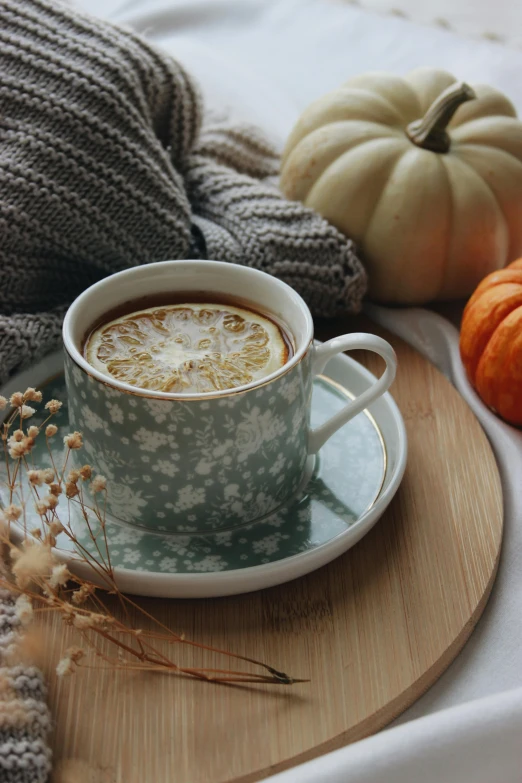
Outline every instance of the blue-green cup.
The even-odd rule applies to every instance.
[[[78,467],[87,460],[107,478],[107,517],[146,529],[176,533],[220,531],[247,524],[274,511],[298,492],[312,473],[314,457],[328,437],[387,390],[395,377],[396,359],[392,347],[379,337],[365,334],[346,335],[314,346],[312,317],[302,298],[284,282],[251,268],[214,261],[165,261],[123,271],[100,281],[81,294],[70,307],[64,322],[65,368],[71,427],[84,435],[85,449],[71,454]],[[83,356],[83,345],[91,327],[124,303],[171,291],[213,296],[236,297],[246,307],[273,315],[284,327],[293,344],[293,354],[284,366],[262,379],[233,389],[199,394],[173,394],[135,388],[93,368]],[[313,379],[335,353],[354,348],[373,350],[384,358],[387,367],[380,379],[317,430],[309,426]]]

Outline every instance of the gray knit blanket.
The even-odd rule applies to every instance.
[[[351,242],[311,210],[282,198],[274,184],[279,162],[277,153],[259,132],[224,121],[205,121],[196,84],[179,64],[133,33],[76,12],[65,4],[43,0],[0,0],[0,380],[60,344],[60,328],[65,309],[82,290],[104,276],[132,266],[169,259],[208,258],[253,266],[285,280],[302,295],[315,315],[328,317],[359,310],[367,279]]]
[[[131,266],[175,258],[213,259],[252,266],[284,279],[302,295],[316,315],[328,317],[359,310],[367,278],[350,241],[312,211],[283,199],[276,188],[279,160],[276,152],[257,130],[205,118],[196,84],[180,65],[135,34],[81,14],[65,4],[43,0],[0,0],[0,382],[60,345],[62,319],[68,305],[86,287],[105,276]],[[0,781],[7,783],[39,783],[47,778],[49,759],[44,740],[48,724],[41,680],[36,670],[3,667],[0,677],[9,683],[7,703],[0,689]],[[3,644],[10,642],[16,623],[10,598],[0,595],[0,667]],[[25,705],[27,718],[18,725],[9,718],[11,702],[17,697]]]
[[[43,783],[47,781],[51,766],[50,761],[51,755],[48,743],[48,736],[51,724],[49,712],[45,700],[46,692],[41,673],[35,666],[17,664],[20,621],[17,616],[13,598],[4,590],[0,591],[0,783]]]

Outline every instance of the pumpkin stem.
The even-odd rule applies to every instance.
[[[450,137],[446,128],[459,106],[465,102],[477,98],[474,90],[464,82],[458,82],[445,89],[428,109],[424,117],[409,124],[406,129],[407,136],[413,143],[422,148],[440,153],[447,153],[450,148]]]

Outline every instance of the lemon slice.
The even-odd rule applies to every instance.
[[[222,304],[183,304],[145,309],[117,318],[93,331],[87,342],[85,353],[87,361],[95,368],[104,374],[138,388],[173,393],[201,393],[231,389],[263,378],[284,365],[288,358],[288,350],[279,327],[270,320],[252,311]]]

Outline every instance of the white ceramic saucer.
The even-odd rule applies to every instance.
[[[181,598],[221,596],[252,591],[286,582],[321,567],[347,550],[369,531],[382,514],[398,488],[406,465],[407,443],[403,420],[390,394],[385,394],[365,412],[357,416],[334,435],[321,450],[313,478],[302,493],[284,508],[264,519],[236,530],[208,535],[153,534],[131,526],[108,523],[106,527],[111,559],[120,590],[141,595]],[[360,394],[375,379],[366,369],[344,354],[330,361],[323,376],[314,382],[312,423],[315,427],[344,404],[346,397]],[[42,389],[44,399],[57,398],[64,402],[64,408],[55,422],[67,433],[66,395],[62,372],[62,357],[58,352],[11,380],[0,392],[6,396],[29,385]],[[88,568],[77,556],[72,544],[62,534],[56,552],[72,571],[87,576]],[[34,459],[36,467],[46,467],[49,463],[45,450],[34,449]],[[82,545],[93,548],[92,541],[79,523],[75,532]],[[37,514],[27,507],[28,528],[38,525]],[[35,513],[34,526],[29,517]]]

